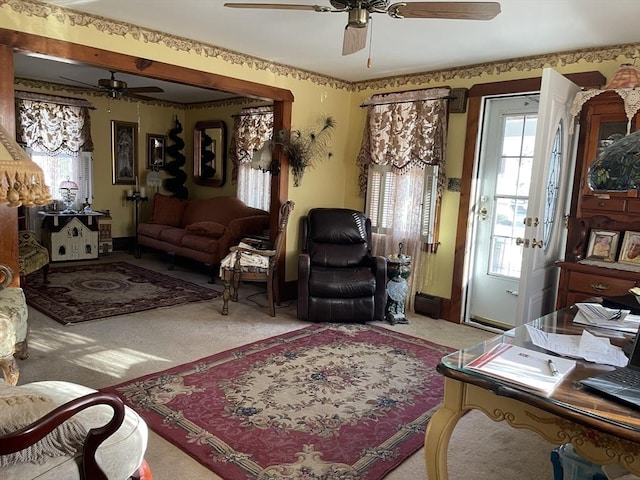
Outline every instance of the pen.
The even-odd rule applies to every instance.
[[[556,367],[553,361],[554,360],[549,359],[547,362],[550,370],[553,376],[558,376],[559,374],[559,372]]]

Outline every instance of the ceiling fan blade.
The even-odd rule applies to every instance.
[[[152,101],[158,101],[158,99],[156,98],[151,97],[143,95],[140,95],[136,93],[132,93],[129,88],[127,91],[123,92],[123,96],[124,96],[141,100]]]
[[[147,87],[138,87],[126,88],[125,90],[129,93],[162,93],[165,91],[161,88],[156,86],[149,86]]]
[[[59,78],[69,81],[79,84],[85,85],[93,90],[98,90],[98,88],[94,85],[66,77],[60,76]]]
[[[362,27],[357,27],[346,25],[343,40],[343,46],[342,55],[349,55],[359,51],[365,48],[368,28],[368,24]]]
[[[326,8],[314,5],[284,4],[278,4],[256,3],[225,3],[223,6],[233,8],[242,8],[265,9],[297,10],[322,11]]]
[[[410,3],[400,3],[389,5],[389,13],[392,17],[407,18],[429,18],[452,19],[487,20],[491,20],[501,12],[500,4],[497,2],[414,2]]]

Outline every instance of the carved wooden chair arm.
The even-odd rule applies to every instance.
[[[0,290],[8,287],[12,283],[14,276],[12,269],[8,266],[4,264],[0,263]]]
[[[109,437],[116,432],[123,422],[125,415],[124,404],[120,398],[110,393],[96,392],[72,400],[56,408],[40,419],[26,427],[6,435],[0,436],[0,455],[5,455],[19,451],[37,442],[53,431],[58,426],[79,412],[89,407],[102,404],[110,406],[115,411],[110,421],[103,426],[89,430],[83,448],[81,470],[81,479],[86,480],[109,480],[96,461],[95,454],[98,447]]]

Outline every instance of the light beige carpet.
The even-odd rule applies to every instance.
[[[66,326],[57,323],[36,310],[30,308],[30,359],[20,362],[20,384],[41,380],[63,380],[80,383],[97,389],[194,360],[254,341],[301,328],[308,324],[295,319],[295,303],[278,308],[276,318],[270,318],[265,307],[256,305],[255,301],[265,303],[265,295],[254,286],[242,286],[240,292],[240,303],[230,303],[230,316],[221,316],[222,298]],[[503,423],[495,423],[479,412],[472,412],[461,420],[454,431],[449,450],[449,472],[451,480],[500,479],[535,480],[553,478],[549,454],[553,447],[532,432],[513,429]],[[179,478],[199,480],[220,478],[151,431],[147,456],[156,480],[173,480]],[[408,325],[378,325],[455,348],[478,342],[494,335],[478,329],[410,314]],[[122,252],[104,257],[104,261],[125,261],[181,278],[221,292],[221,284],[209,285],[207,271],[198,272],[179,266],[169,272],[162,257],[146,252],[140,260]],[[427,478],[422,449],[387,476],[388,480],[410,480]]]

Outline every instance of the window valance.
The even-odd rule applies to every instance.
[[[16,100],[16,131],[17,141],[23,145],[39,151],[55,154],[63,153],[76,154],[82,151],[93,151],[93,143],[91,137],[89,106],[64,104],[60,101],[60,97],[51,97],[52,102],[44,100],[43,96],[29,98],[23,93]]]
[[[241,163],[250,163],[253,157],[254,151],[258,150],[273,136],[273,123],[274,119],[272,106],[244,108],[238,115],[234,116],[234,124],[229,151],[229,155],[233,165],[232,176],[233,181],[237,180],[238,165]]]
[[[434,88],[404,92],[374,95],[364,104],[368,109],[361,148],[357,158],[357,164],[360,169],[359,183],[362,195],[366,190],[367,169],[371,165],[391,165],[393,173],[403,174],[413,167],[423,168],[427,165],[438,165],[442,176],[440,187],[444,181],[445,162],[444,149],[447,126],[447,110],[450,88]]]

